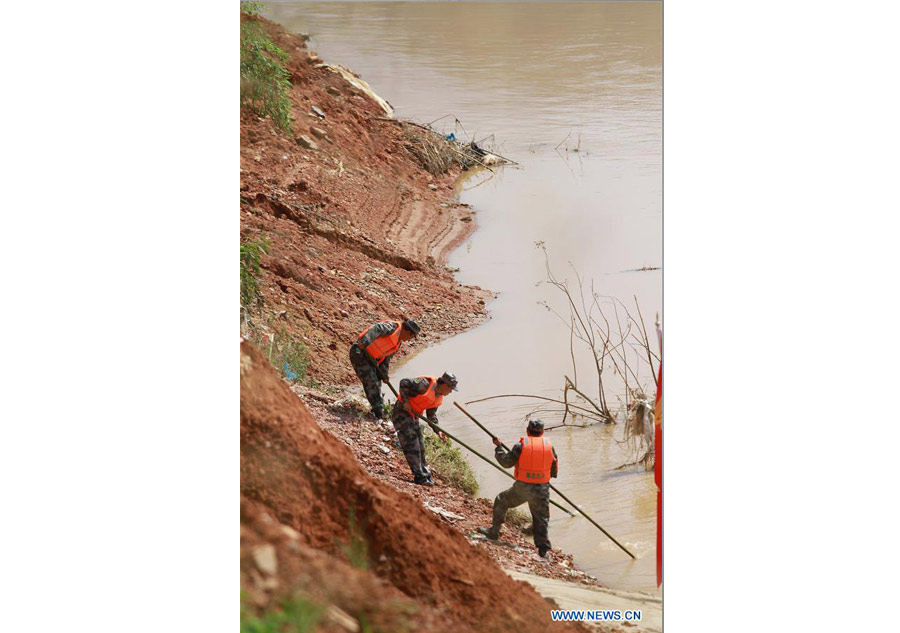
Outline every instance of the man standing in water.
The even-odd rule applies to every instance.
[[[350,346],[350,361],[363,386],[366,397],[370,404],[373,417],[380,420],[384,418],[381,382],[388,382],[389,363],[392,356],[399,350],[401,342],[410,340],[420,333],[420,327],[414,320],[408,319],[402,322],[387,321],[376,323],[360,334],[357,340]]]
[[[425,456],[425,448],[422,429],[416,416],[425,415],[429,424],[438,424],[436,412],[444,396],[457,389],[457,380],[454,374],[445,372],[440,378],[425,376],[412,379],[401,379],[399,386],[399,399],[392,410],[392,420],[405,456],[412,472],[415,484],[434,486]],[[435,429],[441,439],[445,439],[445,435]]]
[[[515,507],[527,502],[533,519],[533,538],[540,557],[544,557],[552,547],[548,536],[549,520],[549,480],[558,476],[558,458],[549,438],[543,438],[544,426],[543,421],[535,419],[528,422],[526,437],[520,438],[519,442],[508,452],[500,445],[500,439],[494,438],[496,460],[505,468],[515,466],[514,476],[516,480],[512,487],[500,493],[495,499],[493,507],[493,523],[491,528],[477,527],[477,531],[496,541],[498,537],[508,509]]]

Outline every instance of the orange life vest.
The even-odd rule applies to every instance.
[[[514,475],[515,479],[522,482],[539,484],[549,482],[551,477],[551,467],[554,460],[552,445],[548,437],[521,437],[522,451],[515,467]]]
[[[365,349],[379,365],[384,359],[384,358],[397,352],[400,346],[400,342],[401,324],[398,322],[393,322],[398,326],[392,334],[380,337],[375,340]],[[362,338],[367,333],[370,328],[368,328],[359,335],[358,340]]]
[[[425,376],[429,383],[428,389],[422,394],[409,399],[410,406],[416,415],[424,415],[424,412],[430,409],[439,407],[443,400],[443,396],[437,395],[435,391],[437,380],[435,377]]]

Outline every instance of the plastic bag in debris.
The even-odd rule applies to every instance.
[[[289,365],[286,361],[283,366],[283,372],[286,378],[295,382],[298,378],[298,374],[291,370]]]

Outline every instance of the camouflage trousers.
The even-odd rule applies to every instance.
[[[392,421],[397,432],[401,446],[415,480],[420,481],[430,477],[431,473],[426,460],[423,432],[419,422],[402,409],[399,404],[392,409]]]
[[[372,408],[372,411],[380,415],[383,410],[382,384],[375,369],[364,352],[355,344],[350,347],[350,360],[355,372],[363,387],[365,395]]]
[[[516,507],[527,502],[533,519],[533,538],[535,545],[539,548],[551,549],[551,545],[548,534],[549,524],[549,484],[532,484],[516,481],[512,487],[500,493],[495,499],[493,507],[493,520],[492,531],[498,532],[504,521],[508,509]]]

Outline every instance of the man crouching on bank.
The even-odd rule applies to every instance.
[[[515,466],[514,476],[516,480],[512,487],[500,493],[495,499],[493,507],[493,523],[491,529],[478,527],[478,532],[495,541],[498,537],[508,509],[515,507],[527,502],[533,519],[533,537],[539,556],[544,557],[552,547],[548,536],[549,522],[549,480],[558,476],[558,458],[549,438],[543,438],[544,424],[539,420],[530,420],[527,427],[527,437],[520,438],[519,442],[508,452],[502,447],[499,439],[494,438],[495,456],[500,465],[506,468]]]

